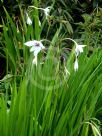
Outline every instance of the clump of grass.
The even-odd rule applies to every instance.
[[[32,56],[24,44],[26,41],[34,39],[40,40],[41,34],[40,36],[43,26],[41,30],[38,24],[39,22],[39,13],[38,9],[35,9],[33,18],[35,22],[35,26],[28,26],[25,21],[22,8],[23,7],[19,6],[21,15],[22,31],[17,32],[17,28],[12,19],[4,7],[7,19],[7,23],[3,22],[3,29],[5,45],[5,49],[7,64],[7,72],[10,76],[9,86],[6,90],[5,97],[1,94],[0,101],[0,134],[3,136],[49,136],[64,136],[68,135],[73,136],[79,135],[86,136],[94,134],[100,136],[100,122],[98,119],[97,115],[100,116],[101,111],[101,107],[102,81],[102,51],[94,50],[92,55],[88,58],[88,46],[82,54],[78,56],[79,68],[75,73],[73,66],[75,56],[74,51],[74,47],[68,54],[66,61],[61,62],[60,58],[62,51],[59,45],[56,45],[57,43],[62,44],[62,40],[65,35],[61,35],[62,29],[62,24],[60,24],[54,35],[52,39],[49,43],[49,46],[45,54],[39,54],[39,60],[37,66],[32,64]],[[8,80],[8,77],[7,77],[0,81],[0,82],[5,84]],[[35,6],[38,6],[37,0],[35,0]],[[11,98],[9,98],[8,90],[10,91]],[[45,45],[47,44],[45,41]]]

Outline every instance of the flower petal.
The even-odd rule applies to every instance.
[[[33,40],[31,41],[30,41],[23,43],[27,46],[34,46],[39,42],[35,40]]]
[[[75,52],[76,56],[76,57],[81,53],[83,52],[83,47],[87,46],[85,45],[80,45],[76,44]]]
[[[81,45],[77,45],[79,46],[77,47],[80,53],[84,52],[83,51],[83,47]]]
[[[78,45],[81,46],[82,48],[86,46],[88,45]]]
[[[41,47],[37,46],[32,46],[30,50],[30,52],[36,51],[36,50],[40,49],[41,51]]]
[[[27,19],[27,23],[28,25],[32,25],[32,21],[28,15]]]
[[[77,71],[78,69],[78,62],[77,57],[74,63],[74,70]]]
[[[27,18],[26,22],[28,25],[32,25],[32,21],[29,16],[27,12],[26,13],[26,18]]]
[[[32,63],[36,65],[37,67],[37,56],[35,56]]]
[[[46,20],[49,15],[50,11],[52,7],[50,6],[46,8],[45,7],[44,11],[46,18]]]
[[[40,51],[41,51],[41,48],[38,48],[38,49],[34,51],[34,56],[37,56]]]

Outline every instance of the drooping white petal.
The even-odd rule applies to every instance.
[[[23,43],[27,46],[34,46],[39,42],[35,40],[33,40],[31,41],[30,41]]]
[[[36,65],[37,67],[37,56],[35,56],[32,63]]]
[[[27,46],[33,46],[34,45],[34,41],[30,41],[23,43]]]
[[[77,57],[74,63],[74,70],[77,71],[78,69],[78,62]]]
[[[27,23],[28,25],[32,25],[32,21],[28,15],[27,19]]]
[[[32,21],[28,15],[28,13],[26,13],[26,18],[27,18],[26,22],[28,25],[32,25]]]
[[[37,56],[40,51],[41,51],[41,48],[38,48],[38,49],[34,51],[34,56]]]

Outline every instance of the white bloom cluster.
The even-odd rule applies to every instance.
[[[44,11],[44,13],[47,20],[50,13],[50,11],[52,7],[50,6],[49,6],[45,8],[40,8],[33,6],[29,6],[29,7],[37,9]]]
[[[45,49],[44,45],[42,43],[40,39],[40,41],[34,40],[30,41],[23,43],[27,46],[32,48],[29,49],[31,50],[29,51],[34,53],[33,65],[34,63],[37,67],[37,58],[38,54],[41,50]],[[73,39],[69,38],[66,38],[74,42],[75,44],[75,58],[76,56],[74,64],[74,70],[77,71],[78,69],[78,58],[79,54],[83,52],[83,48],[87,45],[80,45],[76,43]],[[65,70],[66,72],[66,69]]]
[[[74,70],[77,71],[78,69],[78,55],[83,52],[83,48],[87,45],[78,45],[75,41],[75,47],[76,45],[75,50],[75,54],[76,58],[74,64]]]
[[[30,46],[31,47],[30,52],[33,52],[34,54],[33,64],[36,64],[37,67],[37,56],[39,52],[43,49],[45,49],[45,48],[42,43],[41,41],[33,40],[34,41],[29,41],[25,43],[26,46]],[[68,39],[74,42],[75,44],[75,55],[74,70],[77,71],[78,69],[78,58],[79,54],[83,52],[83,48],[87,45],[81,45],[77,44],[77,42],[70,38],[66,38],[64,39]],[[40,8],[33,6],[28,6],[36,9],[38,9],[43,10],[47,20],[50,13],[50,11],[52,7],[50,6],[49,6],[45,8]],[[28,15],[27,11],[26,13],[27,23],[28,25],[32,25],[32,21]],[[41,24],[39,20],[39,22],[39,27]],[[68,73],[66,70],[65,68],[65,72]]]
[[[46,18],[47,20],[50,13],[50,11],[52,7],[50,6],[49,6],[45,8],[38,8],[34,6],[28,6],[36,9],[38,9],[43,10]],[[26,22],[28,25],[32,25],[32,21],[27,12],[26,13]],[[41,28],[41,23],[39,19],[39,25]]]
[[[74,64],[74,70],[77,71],[78,69],[78,58],[79,54],[83,52],[83,48],[87,45],[80,45],[74,40],[70,38],[65,38],[65,40],[68,39],[66,40],[70,40],[75,43],[75,58],[76,56]]]
[[[34,63],[37,67],[37,58],[38,54],[41,50],[45,49],[45,48],[42,43],[41,41],[33,40],[31,41],[25,42],[24,44],[29,47],[31,47],[30,52],[33,52],[34,54],[33,65]]]
[[[48,7],[44,9],[43,8],[46,18],[47,19],[50,13],[51,7],[50,5],[49,7]]]

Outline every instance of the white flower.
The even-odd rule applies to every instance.
[[[32,25],[32,21],[26,12],[27,21],[26,19],[28,25]]]
[[[75,54],[77,58],[79,54],[83,52],[83,48],[87,45],[80,45],[74,40],[70,38],[65,38],[66,41],[66,39],[70,40],[75,43]]]
[[[74,63],[74,70],[77,71],[78,69],[78,62],[77,57]]]
[[[44,9],[43,9],[47,20],[48,17],[51,9],[51,6],[48,7]]]
[[[72,41],[73,43],[74,41],[75,46],[75,50],[74,51],[76,59],[74,63],[74,70],[77,71],[78,69],[78,55],[83,52],[83,48],[87,45],[80,45],[74,40],[70,38],[64,38],[64,40],[68,40],[67,39]]]
[[[25,43],[23,43],[27,46],[31,47],[30,52],[34,52],[34,55],[33,64],[36,64],[37,67],[37,56],[39,52],[43,49],[45,49],[45,48],[42,43],[41,41],[33,40],[34,41],[29,41]]]
[[[83,51],[83,48],[87,45],[80,45],[76,44],[75,53],[77,57],[80,53],[84,52]]]
[[[29,7],[37,9],[44,11],[46,18],[47,19],[49,15],[50,11],[52,7],[50,6],[49,6],[45,8],[40,8],[33,6],[29,6]]]

